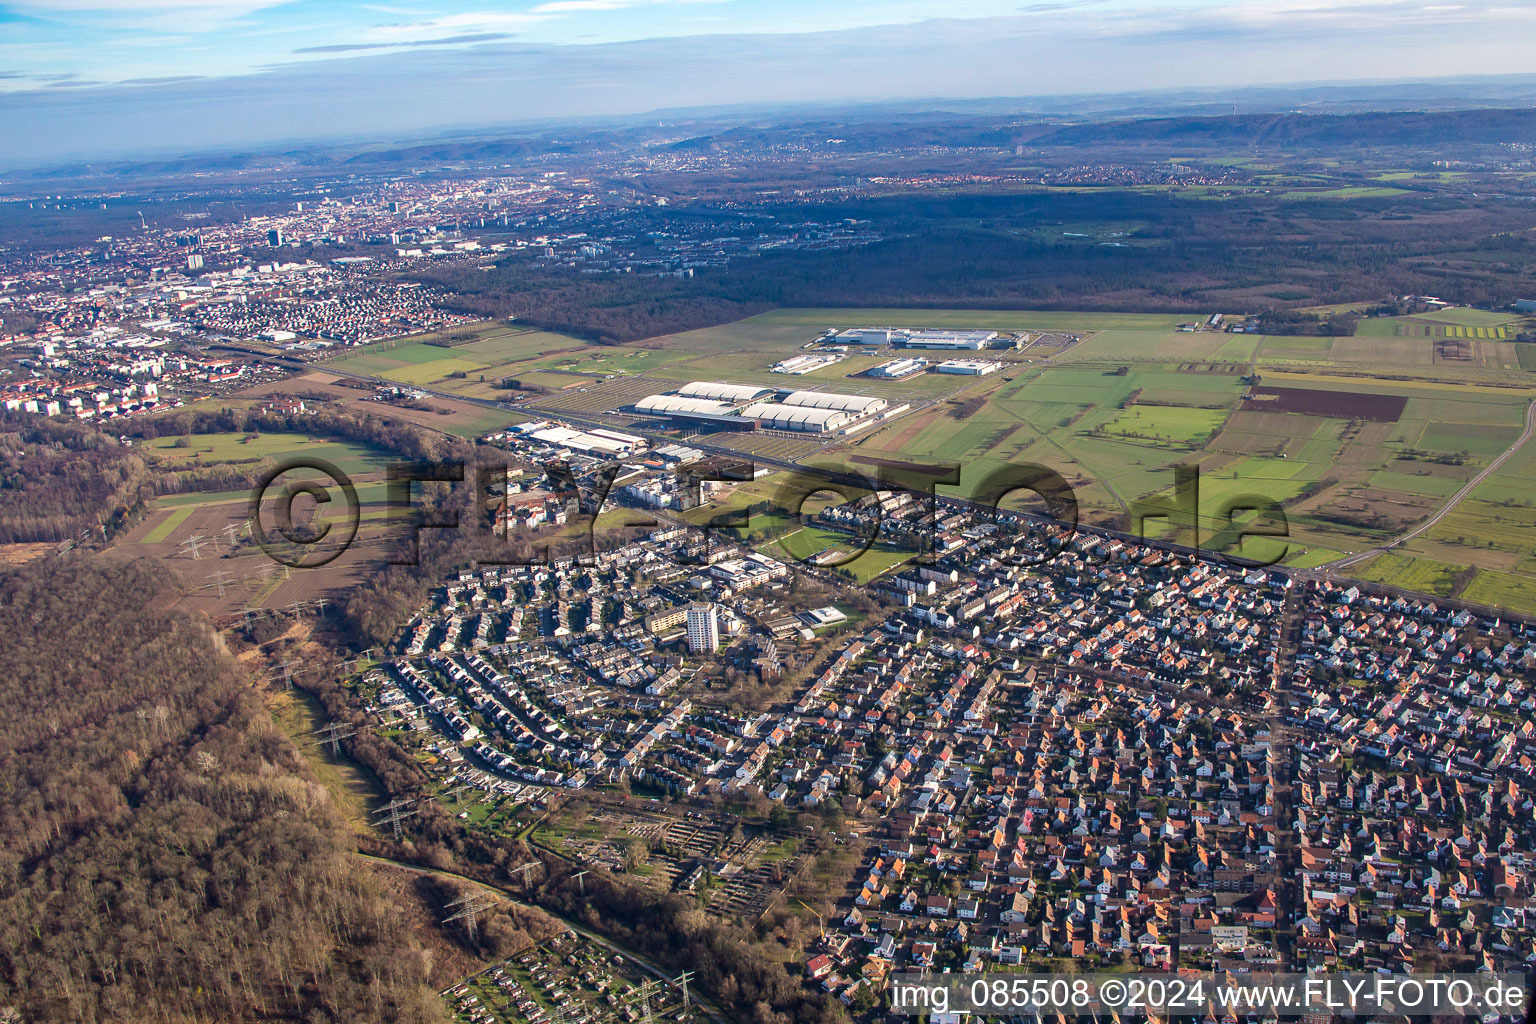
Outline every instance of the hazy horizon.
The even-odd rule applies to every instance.
[[[300,2],[269,4],[261,0],[65,0],[44,4],[0,3],[8,40],[0,46],[0,126],[8,139],[6,166],[272,144],[321,138],[359,138],[493,127],[538,119],[641,115],[656,110],[744,105],[928,102],[1273,86],[1515,75],[1536,67],[1536,33],[1509,30],[1536,19],[1536,11],[1483,2],[1430,4],[1403,0],[1205,1],[1047,0],[1022,6],[981,1],[942,5],[968,17],[932,17],[934,3],[848,4],[834,16],[796,0],[750,6],[731,0],[554,0],[495,11],[468,11],[449,4],[340,5]],[[107,25],[117,43],[89,43]]]

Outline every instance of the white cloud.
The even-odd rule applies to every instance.
[[[549,0],[549,2],[542,3],[532,9],[534,13],[548,14],[614,10],[633,7],[645,0]]]
[[[490,11],[478,11],[444,16],[416,22],[372,26],[363,32],[361,41],[371,43],[410,42],[450,35],[486,32],[509,32],[545,21],[548,16],[534,13],[517,13]]]

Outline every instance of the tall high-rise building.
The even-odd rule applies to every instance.
[[[711,604],[694,605],[688,608],[686,625],[689,650],[694,653],[711,653],[717,650],[719,645],[719,621],[716,607]]]
[[[276,247],[284,245],[284,238],[282,230],[278,228],[269,229],[268,236],[269,245]]]

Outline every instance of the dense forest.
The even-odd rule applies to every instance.
[[[62,541],[76,537],[82,530],[108,531],[145,498],[152,474],[142,459],[93,427],[17,413],[0,413],[0,543]]]
[[[879,243],[830,251],[773,253],[687,278],[588,274],[514,254],[492,270],[453,266],[421,272],[417,277],[455,293],[451,303],[467,313],[503,317],[608,342],[625,342],[726,322],[777,307],[1015,308],[1138,311],[1263,310],[1426,293],[1473,305],[1505,305],[1528,292],[1536,261],[1536,210],[1500,198],[1417,194],[1347,198],[1286,198],[1255,190],[1219,197],[1106,189],[1076,193],[893,196],[823,204],[813,210],[819,220],[855,218],[885,236]]]
[[[274,725],[249,681],[208,626],[165,608],[172,597],[152,563],[77,558],[45,560],[0,576],[0,686],[7,712],[0,729],[0,981],[0,1018],[33,1021],[402,1021],[442,1020],[441,1004],[423,983],[428,965],[422,950],[392,922],[392,911],[350,849],[349,837],[324,789],[306,775],[293,745]]]

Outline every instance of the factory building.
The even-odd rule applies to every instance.
[[[939,363],[934,368],[935,372],[948,374],[967,375],[987,375],[1002,369],[1004,364],[994,361],[971,359],[954,359]]]
[[[884,399],[814,391],[794,391],[780,400],[785,405],[822,409],[833,409],[849,412],[859,416],[868,415],[883,410],[887,404]]]
[[[748,430],[765,429],[820,434],[831,433],[862,421],[869,421],[888,407],[885,399],[806,390],[783,393],[766,387],[706,382],[694,382],[680,387],[673,393],[648,396],[637,401],[632,408],[639,414],[669,418],[676,426],[707,430]]]
[[[529,431],[527,435],[537,440],[576,451],[621,457],[626,456],[633,452],[638,443],[643,444],[643,439],[624,440],[591,432],[577,430],[562,426],[549,426],[537,430]],[[629,438],[633,435],[622,435]]]
[[[836,336],[837,341],[844,343],[865,346],[884,346],[890,344],[896,339],[897,333],[888,328],[854,328],[843,331]]]
[[[884,379],[903,379],[924,371],[928,365],[928,360],[914,356],[890,361],[875,367],[867,371],[867,376]]]
[[[742,412],[743,417],[754,419],[767,429],[811,433],[827,433],[838,429],[858,418],[846,410],[808,407],[765,402],[750,406]]]
[[[734,413],[737,407],[733,402],[716,400],[700,397],[690,397],[679,394],[661,394],[644,397],[634,404],[637,412],[648,415],[709,415],[724,416]]]
[[[905,347],[959,350],[980,350],[986,347],[999,336],[997,331],[974,330],[970,331],[918,331],[911,334],[905,340]]]
[[[800,355],[782,361],[771,367],[771,372],[796,375],[808,373],[816,369],[836,363],[844,357],[839,353],[820,353]]]
[[[773,389],[768,387],[711,382],[692,382],[677,388],[676,394],[684,397],[734,403],[755,401],[772,393]]]

